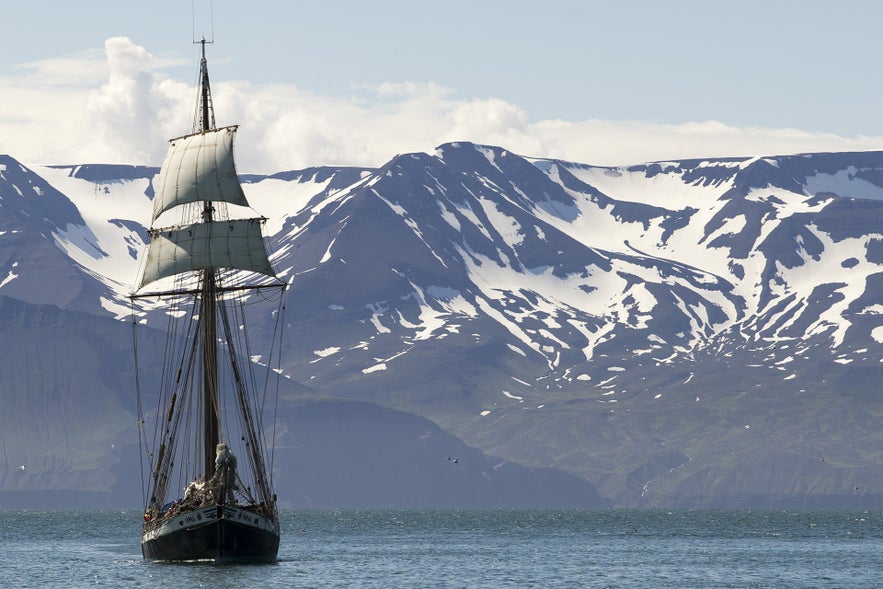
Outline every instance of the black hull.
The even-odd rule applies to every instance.
[[[211,506],[171,517],[163,521],[146,524],[142,536],[142,554],[145,559],[157,561],[189,561],[196,560],[254,562],[276,562],[279,544],[279,526],[274,519],[239,508]]]

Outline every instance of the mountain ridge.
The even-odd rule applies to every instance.
[[[698,159],[609,167],[519,156],[503,148],[460,142],[441,145],[433,154],[401,154],[377,169],[327,167],[241,177],[254,209],[266,213],[274,264],[290,285],[285,372],[310,394],[345,402],[361,401],[424,417],[483,453],[529,467],[547,467],[577,475],[617,506],[714,506],[864,504],[883,494],[879,394],[883,249],[883,152]],[[76,209],[50,228],[53,261],[89,286],[72,301],[44,300],[65,309],[124,319],[143,241],[156,168],[88,166],[42,166],[32,170]],[[25,263],[0,234],[0,271],[5,275]],[[0,283],[0,296],[35,297],[27,288],[13,289],[17,278]],[[148,325],[159,323],[159,312],[147,305],[139,311]],[[44,283],[49,272],[34,271],[32,280]],[[15,182],[0,174],[0,198],[4,187]]]

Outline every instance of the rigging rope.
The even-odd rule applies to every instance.
[[[277,352],[277,367],[275,381],[276,385],[273,415],[272,444],[270,452],[269,483],[270,487],[273,488],[273,477],[275,457],[275,452],[277,444],[276,431],[278,416],[278,405],[280,384],[282,376],[282,369],[281,365],[283,336],[285,325],[285,314],[286,306],[284,297],[287,285],[283,285],[279,301],[279,309],[277,313],[277,320],[274,330],[274,334],[273,341],[275,346],[276,338],[276,332],[278,329],[279,335],[278,340],[279,344]],[[268,369],[272,362],[271,360],[268,364]],[[264,395],[266,398],[266,387]]]
[[[145,423],[142,405],[140,382],[137,336],[136,325],[136,307],[134,299],[130,299],[132,328],[133,348],[135,376],[136,399],[138,424],[139,456],[139,467],[141,475],[141,483],[142,505],[146,507],[146,503],[147,490],[145,485],[144,466],[144,449],[147,444],[146,438]]]

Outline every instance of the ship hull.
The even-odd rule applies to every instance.
[[[164,518],[160,521],[146,522],[142,535],[142,553],[145,559],[156,561],[180,561],[197,560],[255,562],[274,562],[277,557],[279,542],[279,527],[277,521],[262,514],[236,507],[212,505]]]

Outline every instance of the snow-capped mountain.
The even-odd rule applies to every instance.
[[[877,392],[883,334],[883,152],[866,152],[662,162],[614,168],[519,156],[501,148],[459,143],[442,145],[432,154],[404,154],[377,169],[320,168],[241,178],[253,207],[266,217],[276,269],[292,285],[288,292],[285,370],[303,397],[368,402],[425,418],[484,454],[530,467],[555,467],[586,480],[616,506],[695,505],[861,504],[883,495],[883,405]],[[0,297],[93,318],[103,326],[129,326],[131,289],[143,254],[156,168],[119,166],[25,166],[5,156],[0,163]],[[138,310],[149,325],[162,329],[158,313],[147,305]]]

